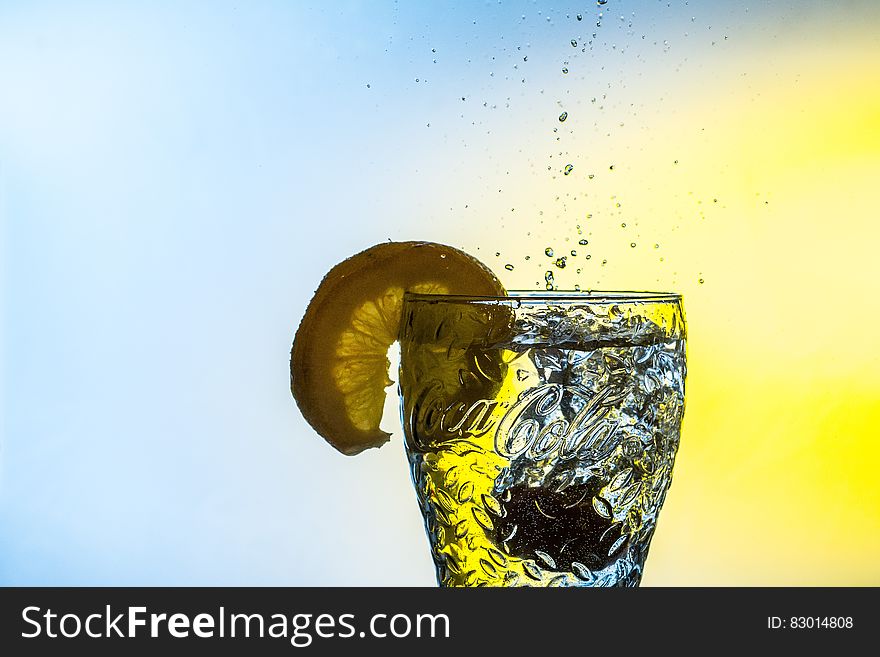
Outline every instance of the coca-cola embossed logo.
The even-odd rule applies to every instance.
[[[623,388],[611,385],[595,393],[579,386],[548,383],[524,392],[510,408],[499,423],[495,437],[495,449],[497,453],[511,459],[523,455],[532,460],[544,459],[556,453],[558,458],[565,459],[576,457],[588,461],[600,460],[609,454],[621,440],[618,423],[608,418],[609,411],[625,397],[628,392]]]
[[[468,403],[460,400],[449,402],[444,399],[442,394],[443,388],[439,381],[425,387],[415,398],[407,410],[409,438],[412,446],[422,448],[463,438],[483,436],[496,427],[500,413],[509,407],[509,402],[492,399],[478,399]]]

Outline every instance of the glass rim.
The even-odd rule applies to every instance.
[[[555,291],[526,290],[509,290],[506,295],[465,295],[404,292],[404,301],[424,301],[457,303],[484,302],[508,303],[512,302],[559,303],[583,302],[596,304],[609,303],[646,303],[681,302],[683,298],[682,294],[670,292],[640,291],[563,290]]]

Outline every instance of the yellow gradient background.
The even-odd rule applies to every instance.
[[[622,163],[579,198],[569,197],[560,216],[594,217],[578,221],[591,246],[579,246],[573,220],[555,221],[556,234],[539,243],[509,240],[507,231],[487,233],[483,244],[498,245],[499,261],[516,263],[504,278],[509,287],[531,288],[544,279],[534,272],[554,271],[558,282],[602,289],[670,289],[683,292],[689,324],[687,410],[673,484],[652,548],[643,585],[880,585],[880,483],[880,361],[876,347],[880,314],[880,57],[876,36],[860,33],[826,51],[792,42],[777,44],[769,62],[745,52],[735,55],[739,65],[665,88],[669,95],[686,94],[676,113],[658,112],[630,133],[622,132],[597,156],[595,142],[571,138],[566,155],[577,171],[579,154],[589,152],[591,161]],[[551,197],[565,181],[559,176],[543,186],[513,181],[523,202]],[[561,271],[550,262],[573,247],[578,252]],[[544,242],[555,250],[554,259],[543,256]],[[605,266],[596,267],[596,256],[608,258]],[[580,255],[592,250],[590,262]]]

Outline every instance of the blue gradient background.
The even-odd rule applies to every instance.
[[[731,490],[751,491],[769,476],[755,468],[749,442],[723,454],[695,435],[731,415],[711,356],[732,343],[700,342],[700,322],[730,339],[743,315],[716,302],[764,276],[790,271],[782,236],[749,279],[755,257],[726,258],[727,246],[756,243],[775,215],[763,215],[763,200],[782,197],[780,179],[742,163],[765,158],[733,135],[711,133],[742,106],[753,119],[762,93],[801,80],[831,92],[840,108],[861,106],[835,86],[849,69],[858,87],[877,88],[846,63],[878,61],[879,5],[871,1],[834,3],[609,2],[602,9],[590,2],[393,3],[0,2],[0,346],[0,585],[433,585],[433,569],[399,440],[355,458],[342,457],[317,438],[296,410],[288,390],[288,353],[295,328],[322,274],[342,258],[384,239],[429,239],[464,247],[497,270],[515,261],[508,287],[535,287],[547,266],[533,264],[551,243],[565,252],[587,204],[601,205],[595,257],[610,263],[582,274],[600,287],[662,287],[685,291],[693,338],[688,418],[679,465],[646,572],[645,584],[877,584],[880,527],[874,471],[858,470],[843,495],[844,513],[813,542],[809,509],[800,508],[801,523],[765,533],[755,506],[732,503]],[[817,287],[859,300],[877,318],[876,237],[878,152],[873,108],[851,142],[863,180],[849,175],[841,216],[861,218]],[[840,357],[859,364],[842,392],[859,390],[865,404],[837,409],[862,439],[845,458],[876,462],[876,358],[854,348]],[[571,160],[578,174],[617,165],[617,180],[597,174],[592,197],[561,190],[560,168]],[[780,232],[814,248],[824,232],[789,232],[798,209],[780,213]],[[730,213],[709,227],[696,221],[720,188]],[[638,237],[608,232],[627,214],[627,202],[639,209]],[[669,244],[665,264],[627,247],[631,240]],[[800,444],[782,421],[766,431],[797,456]],[[743,128],[768,140],[789,119],[777,117],[765,133],[757,119]],[[796,379],[812,365],[785,361],[776,370]],[[781,315],[767,339],[784,346],[787,339]],[[817,465],[798,486],[828,485]],[[849,553],[826,537],[852,531]],[[716,493],[704,467],[726,472]],[[815,72],[829,51],[842,66]],[[672,158],[695,167],[673,179]],[[749,228],[727,229],[740,210]],[[563,136],[557,117],[564,108],[571,114]],[[570,269],[559,273],[564,288],[576,282]],[[768,163],[778,172],[802,157]],[[788,278],[780,290],[804,284]],[[816,189],[811,177],[798,189]]]

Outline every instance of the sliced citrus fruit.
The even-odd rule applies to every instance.
[[[387,442],[390,435],[379,428],[385,401],[385,388],[390,385],[388,349],[398,338],[404,292],[495,296],[505,294],[504,289],[492,272],[476,259],[453,247],[427,242],[389,242],[374,246],[338,264],[324,277],[309,305],[294,338],[291,356],[291,391],[304,417],[325,440],[342,453],[352,455]]]

